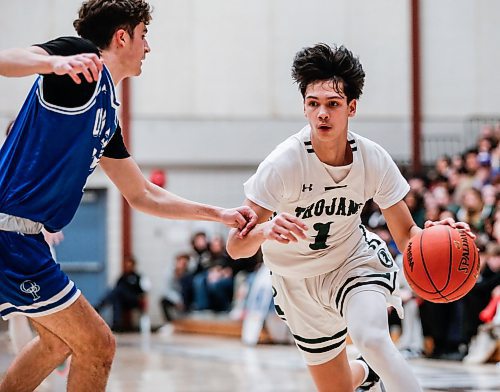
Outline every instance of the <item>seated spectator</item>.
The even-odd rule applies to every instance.
[[[431,191],[435,201],[435,202],[439,208],[444,209],[450,209],[454,210],[454,211],[458,209],[458,207],[452,205],[451,201],[451,197],[448,190],[448,187],[442,184],[433,187]]]
[[[426,183],[427,179],[421,176],[415,176],[408,179],[409,184],[411,189],[421,196],[422,197],[423,197],[427,189],[426,188]]]
[[[485,220],[491,212],[491,209],[485,206],[482,197],[481,191],[475,188],[470,188],[464,191],[462,203],[456,214],[458,220],[465,222],[469,224],[473,232],[484,231],[484,226]]]
[[[233,271],[231,265],[233,260],[227,253],[225,249],[225,242],[221,236],[214,236],[209,244],[210,257],[207,268],[203,271],[195,275],[193,280],[194,298],[193,310],[229,311],[232,303],[234,285],[234,281]]]
[[[182,282],[188,272],[188,264],[191,256],[187,253],[180,253],[175,258],[175,265],[167,270],[166,285],[160,302],[161,304],[165,319],[169,323],[178,318],[179,314],[183,313],[186,309],[182,288]]]
[[[418,227],[423,228],[425,221],[425,212],[423,198],[416,190],[410,189],[410,190],[405,197],[404,200],[406,203],[414,220]]]
[[[443,178],[447,178],[449,177],[449,173],[451,169],[451,158],[447,155],[443,155],[437,159],[435,165],[435,169],[437,173],[437,175],[443,177]]]
[[[472,148],[472,149],[467,150],[464,155],[464,159],[465,169],[469,176],[474,176],[477,170],[480,166],[478,158],[478,153],[477,149]]]
[[[113,317],[111,328],[113,331],[122,332],[132,328],[125,319],[126,311],[137,309],[142,312],[145,307],[145,294],[148,288],[147,281],[136,272],[136,263],[134,257],[130,257],[125,260],[123,274],[118,280],[115,287],[107,293],[95,308],[99,313],[105,306],[112,305]]]
[[[205,232],[196,232],[192,237],[191,243],[192,247],[192,256],[190,262],[189,269],[194,275],[208,268],[210,260],[211,255],[209,249],[209,243]]]
[[[194,295],[194,290],[193,281],[195,276],[205,271],[208,266],[208,263],[210,259],[210,254],[208,248],[208,242],[206,233],[201,231],[193,234],[191,241],[192,250],[186,273],[180,280],[182,295],[186,311],[189,311],[193,307]]]
[[[231,267],[232,265],[234,280],[234,291],[232,307],[229,315],[232,320],[243,320],[247,312],[247,302],[249,293],[256,274],[263,262],[261,249],[259,249],[257,253],[251,257],[238,259],[233,261]]]
[[[456,154],[451,157],[451,169],[452,169],[459,173],[465,171],[465,166],[464,159],[463,155],[459,154]]]

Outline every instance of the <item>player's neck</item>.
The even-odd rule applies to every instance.
[[[104,63],[108,69],[111,75],[114,85],[118,86],[119,84],[126,76],[121,65],[121,62],[114,52],[107,50],[103,50],[101,54]]]
[[[351,149],[348,143],[346,138],[341,141],[337,140],[333,141],[316,141],[312,137],[312,144],[315,152],[320,161],[328,165],[333,166],[344,166],[349,164],[353,162],[353,157]]]

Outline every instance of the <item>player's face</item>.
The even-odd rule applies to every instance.
[[[134,29],[133,38],[130,39],[129,46],[126,58],[127,66],[128,66],[129,76],[137,76],[141,74],[142,70],[142,62],[145,58],[146,54],[150,52],[150,48],[146,38],[147,28],[144,23],[140,22]]]
[[[313,133],[319,140],[335,138],[342,134],[346,134],[348,127],[348,118],[354,116],[356,112],[356,100],[352,100],[348,103],[346,97],[343,92],[343,82],[338,83],[338,91],[336,91],[333,81],[319,81],[309,85],[306,90],[304,102],[304,113],[311,127]]]

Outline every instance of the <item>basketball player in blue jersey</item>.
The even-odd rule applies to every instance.
[[[5,320],[20,314],[30,317],[39,335],[15,359],[0,382],[0,392],[31,391],[68,356],[72,355],[67,391],[104,391],[115,351],[115,342],[111,331],[53,259],[40,231],[57,232],[71,221],[80,202],[87,178],[99,163],[132,207],[147,213],[166,218],[216,221],[238,229],[243,236],[255,225],[256,215],[248,206],[226,209],[189,201],[172,194],[146,180],[124,145],[117,117],[118,101],[115,87],[125,78],[140,75],[142,62],[150,49],[146,40],[147,26],[151,18],[151,7],[145,0],[88,0],[82,4],[74,25],[80,37],[63,37],[25,49],[13,49],[0,52],[0,75],[11,76],[40,74],[29,94],[0,152],[0,314]]]
[[[387,152],[379,145],[351,131],[348,126],[350,118],[356,114],[357,103],[362,91],[365,75],[359,60],[346,48],[318,44],[297,53],[293,66],[293,77],[299,85],[304,101],[304,112],[309,124],[276,147],[259,166],[256,173],[245,183],[246,204],[254,209],[259,217],[258,225],[242,239],[234,229],[230,233],[227,249],[232,258],[250,257],[262,246],[264,261],[272,272],[273,295],[277,313],[287,324],[293,335],[319,391],[352,392],[354,388],[364,391],[380,391],[379,375],[388,392],[417,392],[422,390],[409,367],[390,339],[387,315],[388,304],[402,311],[396,283],[398,270],[385,243],[361,224],[360,213],[367,200],[371,198],[380,206],[392,235],[401,251],[405,249],[411,237],[422,231],[415,224],[403,199],[410,187]],[[346,352],[347,332],[363,356],[349,363]],[[426,226],[445,224],[465,229],[472,237],[468,224],[447,220],[439,222],[427,222]]]

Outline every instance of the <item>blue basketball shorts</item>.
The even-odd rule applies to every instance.
[[[61,269],[59,264],[53,260],[49,247],[41,233],[32,235],[0,230],[0,314],[5,320],[20,314],[30,317],[39,317],[57,312],[71,305],[79,297],[80,292],[75,285]]]

